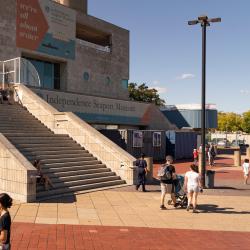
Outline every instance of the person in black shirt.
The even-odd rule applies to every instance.
[[[138,168],[138,184],[136,186],[136,190],[138,190],[140,186],[141,184],[142,186],[142,191],[145,192],[146,192],[145,185],[146,179],[147,167],[147,163],[144,159],[145,155],[143,154],[142,153],[140,159],[137,160],[135,164]]]
[[[167,172],[169,172],[170,177],[165,179],[166,180],[162,179],[160,180],[161,190],[161,204],[160,209],[166,209],[166,208],[164,204],[165,196],[166,194],[170,194],[171,196],[171,198],[174,204],[174,207],[176,207],[176,201],[174,189],[174,184],[173,186],[174,181],[176,178],[176,174],[175,167],[172,165],[171,164],[173,163],[173,159],[171,156],[167,156],[166,159],[166,164],[160,167],[166,169]]]
[[[10,248],[10,234],[11,222],[11,218],[8,209],[9,208],[12,206],[12,199],[8,194],[4,193],[3,193],[1,194],[0,195],[0,249],[7,250],[11,249]]]

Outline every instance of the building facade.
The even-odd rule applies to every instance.
[[[165,106],[167,107],[161,109],[162,113],[166,116],[169,121],[174,124],[180,129],[186,128],[195,129],[200,129],[201,127],[201,105],[199,104],[185,104],[181,105],[173,105]],[[213,104],[207,104],[206,107],[206,128],[210,129],[214,129],[217,128],[218,119],[217,118],[217,113],[218,113],[215,105]]]
[[[167,119],[152,105],[130,101],[128,91],[129,69],[129,31],[125,29],[87,14],[87,0],[14,0],[2,1],[0,12],[1,21],[0,38],[0,61],[5,61],[14,58],[21,58],[30,64],[35,68],[39,76],[39,85],[31,89],[53,106],[62,111],[72,111],[88,122],[96,126],[109,126],[135,128],[168,129],[172,126]],[[18,75],[25,75],[27,80],[33,77],[26,68]],[[23,65],[14,66],[15,76],[20,71]],[[7,72],[11,70],[5,65],[5,77]]]

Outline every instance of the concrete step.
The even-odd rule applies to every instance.
[[[96,177],[81,180],[77,180],[61,182],[54,183],[52,182],[54,186],[54,190],[62,188],[69,187],[69,188],[75,186],[90,184],[101,182],[117,180],[120,180],[120,177],[118,176],[108,176],[106,177],[102,177],[94,178]],[[38,193],[41,190],[43,186],[42,185],[38,185]]]
[[[76,158],[85,157],[89,158],[92,157],[93,159],[93,155],[89,153],[76,152],[78,153],[66,154],[60,154],[60,153],[52,155],[43,155],[39,154],[35,155],[29,155],[25,154],[25,157],[31,161],[38,160],[38,159],[43,161],[44,160],[55,160],[60,158],[61,159]]]
[[[0,132],[4,134],[7,133],[15,133],[17,132],[25,134],[38,133],[48,133],[46,128],[41,128],[33,129],[35,128],[19,129],[4,128],[0,128]]]
[[[67,135],[63,134],[55,134],[50,130],[48,128],[49,133],[46,134],[48,135],[41,134],[37,134],[37,133],[33,135],[32,134],[30,135],[25,134],[21,133],[7,134],[5,134],[9,137],[7,138],[38,138],[36,139],[46,138],[48,140],[54,138],[71,138]]]
[[[59,157],[61,158],[51,159],[41,159],[41,164],[45,164],[48,165],[46,164],[62,163],[67,163],[65,164],[71,163],[78,162],[76,163],[81,162],[86,162],[93,161],[97,160],[97,158],[92,156],[93,157],[87,157],[89,156],[84,157],[80,156],[82,157],[75,157],[67,158],[63,156]]]
[[[104,178],[112,177],[116,176],[117,179],[117,177],[114,172],[102,172],[98,173],[94,173],[81,175],[70,175],[59,177],[50,178],[51,181],[55,187],[55,188],[60,185],[62,185],[65,183],[69,182],[73,182],[93,179],[94,178]],[[40,191],[39,189],[38,191]]]
[[[28,145],[26,144],[33,145],[60,145],[64,144],[65,145],[71,145],[73,146],[75,144],[81,146],[75,142],[75,141],[67,139],[68,140],[46,140],[26,139],[19,140],[14,138],[8,139],[15,144],[22,145]]]
[[[3,125],[7,125],[15,127],[16,126],[36,126],[34,125],[38,126],[47,127],[39,121],[37,120],[29,120],[26,118],[23,120],[19,120],[17,121],[16,119],[10,120],[3,120],[0,116],[0,121],[1,121],[0,125],[2,126]]]
[[[51,157],[49,156],[60,155],[79,154],[90,154],[92,156],[88,151],[83,149],[79,147],[79,149],[71,150],[66,150],[60,151],[62,150],[54,151],[34,151],[31,149],[33,151],[26,151],[20,150],[26,155],[24,156],[29,157],[42,156],[40,157],[46,156]]]
[[[52,146],[61,147],[65,146],[69,147],[73,146],[72,147],[76,146],[80,147],[81,146],[72,140],[70,141],[52,141],[48,140],[47,142],[43,141],[45,142],[20,142],[20,143],[16,141],[15,142],[15,138],[14,140],[9,140],[19,147],[24,147],[22,148],[31,147],[35,147],[33,148],[42,147],[48,147]]]
[[[53,174],[57,174],[69,172],[73,171],[76,173],[82,171],[97,171],[104,168],[108,169],[105,165],[100,162],[94,163],[96,164],[91,164],[91,162],[89,162],[84,165],[78,164],[62,166],[63,167],[59,167],[49,166],[51,167],[44,166],[42,167],[43,173],[48,175]]]
[[[99,164],[101,165],[100,168],[93,168],[93,166],[92,165],[88,166],[91,168],[87,169],[81,169],[77,168],[77,170],[70,170],[63,172],[60,168],[60,172],[56,172],[42,171],[50,178],[54,178],[67,176],[91,174],[98,173],[103,173],[110,172],[112,171],[103,164]]]
[[[81,148],[77,145],[73,146],[63,146],[59,147],[55,146],[41,147],[28,147],[22,148],[18,147],[18,145],[16,146],[19,150],[20,151],[25,154],[28,152],[32,152],[37,153],[41,152],[41,153],[45,152],[49,150],[50,151],[61,151],[63,152],[65,150],[77,150]],[[83,150],[85,149],[83,148],[82,148]]]
[[[47,175],[55,185],[55,189],[48,191],[43,191],[43,185],[37,185],[37,197],[41,199],[50,197],[54,195],[61,195],[88,190],[109,187],[116,185],[122,185],[125,183],[100,161],[71,138],[67,135],[61,134],[62,135],[55,134],[32,115],[24,108],[19,105],[0,105],[0,133],[3,133],[31,163],[36,159],[40,159],[43,173]]]
[[[24,141],[33,142],[35,143],[40,142],[38,143],[43,142],[47,142],[49,140],[51,142],[66,142],[64,141],[70,142],[68,141],[73,142],[71,141],[75,142],[69,137],[53,137],[49,138],[45,137],[10,137],[12,138],[8,137],[12,140],[14,140],[19,143],[20,143]]]
[[[89,165],[96,165],[101,164],[101,161],[97,160],[91,160],[93,161],[88,161],[74,162],[70,162],[64,163],[66,162],[58,163],[43,163],[42,166],[43,169],[53,169],[54,171],[59,168],[61,169],[64,168],[64,172],[67,167],[69,171],[70,170],[74,167],[81,167],[85,166],[85,167]]]
[[[26,116],[18,116],[18,114],[10,114],[10,117],[4,117],[0,115],[0,117],[1,123],[5,124],[6,123],[15,124],[13,125],[18,124],[33,124],[33,125],[37,123],[38,124],[44,124],[39,121],[39,120],[34,117],[29,117],[28,115]],[[18,122],[15,122],[16,121]]]
[[[51,144],[48,140],[48,142],[38,143],[17,143],[13,140],[10,140],[16,143],[14,144],[17,145],[18,148],[33,148],[35,149],[47,147],[69,147],[78,148],[79,146],[78,144],[73,141],[62,142],[56,143],[51,142]]]
[[[107,187],[111,187],[117,185],[121,185],[125,184],[125,181],[121,180],[111,180],[113,181],[108,181],[93,183],[84,185],[72,186],[59,188],[47,191],[41,191],[37,193],[37,199],[47,198],[49,197],[51,198],[52,196],[66,194],[68,193],[73,194],[76,192],[93,189]]]

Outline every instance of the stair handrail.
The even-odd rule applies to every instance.
[[[126,180],[128,184],[134,184],[135,180],[135,167],[133,166],[135,158],[99,132],[90,125],[71,112],[60,112],[50,105],[44,100],[24,85],[21,84],[16,86],[21,93],[23,104],[31,114],[37,118],[42,123],[57,134],[67,134],[74,140],[92,153],[115,172],[122,178]],[[57,119],[58,115],[66,115],[61,119]]]
[[[112,149],[115,145],[115,147],[119,146],[116,144],[98,131],[100,137],[102,138],[102,144],[100,141],[99,144],[102,148],[105,148],[103,144],[105,143],[107,149],[107,146],[110,150],[109,151],[112,155],[115,158],[119,161],[121,162],[120,158],[114,153]],[[75,119],[79,119],[79,123],[80,122],[85,125],[88,126],[88,131],[92,130],[91,133],[92,131],[96,132],[97,130],[95,129],[91,126],[85,122],[73,113],[71,112],[63,112],[66,113],[68,117]],[[117,150],[122,152],[119,153],[123,153],[124,157],[125,155],[126,160],[130,161],[131,160],[135,160],[135,158],[122,148],[118,147]],[[90,137],[94,139],[92,140],[97,140],[97,139],[93,134],[89,134]],[[128,167],[131,167],[124,162],[122,163]]]
[[[16,57],[18,58],[15,58],[3,61],[0,61],[1,68],[1,72],[3,88],[5,84],[19,84],[21,83],[29,86],[40,87],[41,84],[39,75],[35,67],[30,61],[26,59],[21,57]]]

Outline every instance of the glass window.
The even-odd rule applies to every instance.
[[[45,61],[28,58],[25,58],[28,60],[33,64],[37,71],[39,75],[41,84],[41,88],[52,89],[60,89],[60,64],[58,63],[53,63]]]
[[[124,89],[128,89],[128,79],[122,79],[121,82],[122,86]]]

